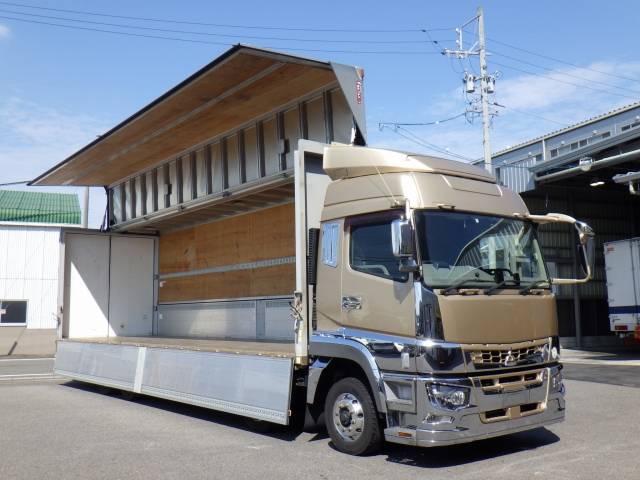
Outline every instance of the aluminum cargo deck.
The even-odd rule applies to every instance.
[[[188,350],[221,353],[228,353],[288,358],[295,358],[295,346],[293,342],[265,342],[261,341],[196,338],[154,337],[110,337],[65,339],[61,342],[92,343],[114,345],[125,345],[141,347]]]

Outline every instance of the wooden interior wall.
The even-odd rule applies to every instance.
[[[194,271],[215,267],[295,256],[295,245],[294,204],[286,204],[246,214],[161,235],[159,245],[159,274]],[[162,280],[159,295],[159,302],[184,301],[292,294],[295,288],[295,263],[275,266],[215,273],[197,274]]]

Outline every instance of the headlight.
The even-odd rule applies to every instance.
[[[456,410],[468,406],[470,397],[470,389],[466,387],[456,386],[435,383],[427,384],[427,391],[431,404],[436,407],[449,410]]]

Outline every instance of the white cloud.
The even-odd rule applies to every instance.
[[[637,82],[612,77],[608,74],[640,79],[640,61],[603,61],[590,64],[587,69],[568,67],[534,75],[514,73],[504,68],[504,75],[497,83],[495,101],[507,108],[498,108],[498,116],[494,119],[491,131],[491,145],[494,152],[586,119],[640,99],[640,89]],[[456,153],[473,158],[480,158],[482,151],[481,121],[478,117],[471,126],[462,119],[436,125],[412,128],[413,132],[420,138]],[[465,102],[459,87],[436,98],[428,110],[421,114],[425,121],[440,119],[454,115],[464,110]],[[371,132],[371,143],[378,145],[391,145],[395,148],[441,155],[435,151],[400,137],[389,130]],[[533,71],[533,67],[526,67],[522,69]]]
[[[62,160],[95,138],[97,134],[104,132],[108,125],[106,121],[89,116],[60,111],[42,106],[14,97],[0,102],[0,183],[29,180],[34,178]],[[91,194],[90,219],[90,226],[98,226],[102,218],[105,202],[104,194],[99,188]],[[72,188],[39,188],[37,190],[78,192],[82,189]],[[7,188],[21,188],[12,186]]]
[[[10,28],[3,24],[0,24],[0,39],[6,38],[10,36],[11,31]]]

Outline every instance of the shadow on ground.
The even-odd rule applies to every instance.
[[[559,441],[559,437],[543,427],[532,431],[518,433],[502,437],[453,446],[428,448],[428,449],[386,443],[383,449],[377,456],[386,456],[389,462],[424,468],[440,468],[466,464],[535,449]],[[173,413],[211,422],[228,427],[251,432],[288,442],[294,441],[302,432],[301,422],[295,422],[296,426],[285,427],[265,422],[249,420],[240,416],[176,402],[81,382],[69,381],[61,386],[116,398]],[[323,430],[314,434],[308,441],[313,442],[327,439],[329,435]]]
[[[534,430],[468,443],[443,447],[421,448],[390,444],[387,445],[384,452],[389,462],[424,468],[442,468],[462,465],[536,449],[559,441],[559,437],[545,428],[539,428]]]
[[[67,387],[102,395],[118,398],[130,402],[201,420],[213,422],[220,425],[252,432],[285,441],[294,441],[301,432],[301,428],[288,427],[275,424],[246,418],[241,416],[182,403],[116,389],[72,380],[60,385]]]

